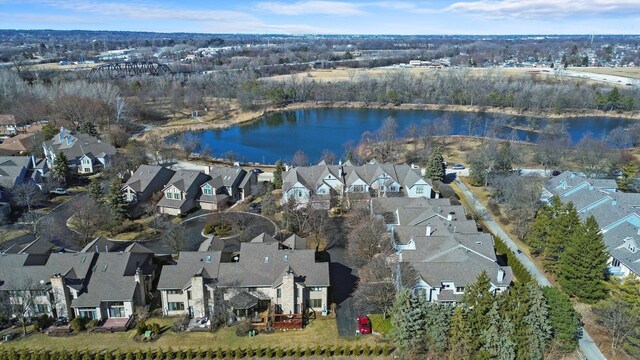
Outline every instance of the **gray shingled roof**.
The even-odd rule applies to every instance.
[[[85,291],[80,292],[79,297],[72,300],[72,307],[98,307],[102,301],[130,301],[134,298],[136,286],[134,275],[139,267],[144,275],[153,274],[154,267],[152,264],[153,254],[142,253],[116,252],[110,253],[100,253],[92,270],[91,277]]]
[[[295,272],[298,277],[304,279],[304,283],[308,286],[329,286],[329,270],[328,263],[324,262],[320,263],[315,261],[315,250],[279,250],[279,243],[242,243],[238,263],[220,263],[219,280],[221,285],[226,286],[249,287],[258,287],[273,286],[289,266]]]
[[[65,130],[64,130],[59,133],[51,140],[45,142],[45,146],[50,147],[56,154],[60,152],[64,153],[69,159],[76,159],[90,153],[93,154],[98,154],[103,153],[113,157],[116,153],[116,150],[114,146],[97,138],[87,134]]]
[[[145,192],[154,179],[158,177],[165,179],[162,183],[161,186],[165,185],[165,182],[169,180],[175,173],[175,171],[161,166],[145,165],[140,165],[129,179],[122,187],[128,187],[137,192]],[[155,191],[162,189],[160,188]]]
[[[204,269],[208,275],[210,279],[216,279],[218,275],[221,258],[221,251],[214,251],[212,252],[180,252],[176,265],[165,265],[162,270],[158,285],[158,289],[183,289],[190,284],[190,279],[197,273]]]

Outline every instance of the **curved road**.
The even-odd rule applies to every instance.
[[[455,182],[458,186],[469,204],[473,204],[476,209],[479,213],[485,214],[483,222],[490,231],[496,236],[500,237],[504,242],[516,255],[521,262],[526,268],[535,278],[540,286],[552,286],[548,279],[544,275],[524,253],[518,253],[519,248],[515,242],[511,239],[495,221],[492,216],[482,204],[477,199],[474,195],[463,182],[456,178]],[[583,358],[589,360],[606,360],[606,358],[586,331],[583,330],[583,335],[579,342],[579,348]]]

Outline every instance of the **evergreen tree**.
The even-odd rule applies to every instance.
[[[440,305],[440,304],[423,301],[423,307],[424,319],[426,320],[425,327],[426,332],[425,335],[427,348],[433,352],[442,353],[447,349],[448,341],[448,336],[451,323],[452,307],[448,305]]]
[[[537,255],[543,253],[552,231],[554,220],[558,217],[560,213],[564,212],[564,207],[560,200],[557,196],[552,197],[549,205],[541,207],[538,211],[529,231],[524,240],[532,249],[532,254]]]
[[[79,127],[80,132],[91,135],[92,136],[97,136],[96,125],[91,122],[85,122]]]
[[[427,165],[425,171],[425,178],[433,180],[443,181],[446,175],[445,170],[444,163],[444,159],[440,151],[435,151],[428,160]]]
[[[492,171],[497,175],[509,175],[513,169],[513,162],[514,158],[511,147],[510,141],[504,141],[501,145],[499,150],[494,160],[494,165]]]
[[[87,188],[88,193],[90,197],[98,202],[102,202],[103,198],[103,196],[102,187],[99,179],[98,178],[95,178],[91,179]]]
[[[558,262],[560,257],[569,243],[572,236],[579,229],[581,225],[580,219],[576,210],[572,203],[570,202],[560,211],[554,219],[550,228],[550,232],[543,252],[545,269],[555,274],[557,273]]]
[[[526,287],[528,291],[529,299],[529,306],[527,314],[524,319],[524,327],[529,336],[526,337],[527,341],[525,346],[529,354],[523,354],[517,358],[528,358],[532,360],[542,360],[546,348],[551,338],[552,332],[552,328],[549,319],[549,311],[547,303],[542,291],[535,283],[527,283]],[[518,354],[521,353],[519,345]]]
[[[579,322],[579,314],[574,310],[573,305],[567,295],[559,289],[555,287],[543,287],[542,291],[548,305],[549,313],[549,320],[552,330],[552,339],[558,349],[566,354],[576,349],[578,342],[575,335],[578,330]]]
[[[277,160],[273,174],[273,185],[278,189],[282,188],[283,181],[282,177],[284,170],[285,172],[285,167],[282,161],[281,160]]]
[[[393,328],[391,335],[399,350],[404,353],[405,352],[417,349],[423,343],[425,331],[425,321],[420,300],[413,296],[409,290],[405,289],[397,293],[391,312]]]
[[[109,207],[115,219],[122,221],[128,217],[128,205],[123,196],[121,179],[117,178],[112,181],[110,185],[109,192],[106,198],[106,203]]]
[[[471,346],[473,336],[467,325],[465,317],[466,317],[466,313],[463,306],[457,306],[455,309],[451,318],[451,324],[449,332],[448,360],[468,359],[471,355]]]
[[[68,159],[64,153],[61,152],[56,155],[52,168],[52,173],[55,179],[62,182],[66,184],[70,177],[69,163]]]
[[[618,189],[622,191],[633,191],[633,183],[637,177],[638,173],[640,170],[639,165],[637,161],[633,160],[628,163],[622,167],[622,176],[616,180]]]
[[[508,317],[514,326],[514,330],[512,336],[512,341],[517,344],[517,357],[520,359],[527,359],[528,351],[528,339],[530,335],[525,323],[525,319],[531,306],[530,302],[529,289],[524,283],[518,283],[509,289],[509,292],[501,294],[497,299],[498,301],[500,314]]]
[[[499,311],[499,307],[497,302],[493,302],[490,310],[487,316],[489,320],[489,326],[483,330],[481,338],[483,343],[483,347],[478,357],[486,358],[486,354],[490,354],[492,358],[503,360],[511,360],[516,358],[516,345],[513,339],[513,324],[508,317],[501,318]]]
[[[583,302],[592,303],[607,297],[607,288],[604,280],[606,280],[606,271],[608,256],[604,242],[598,224],[593,216],[589,216],[584,223],[574,233],[568,246],[560,258],[558,270],[558,280],[563,288],[569,295],[578,297]]]
[[[478,336],[488,329],[490,325],[490,319],[488,314],[492,307],[495,299],[493,295],[490,291],[491,285],[488,275],[483,271],[478,277],[475,282],[466,288],[463,296],[462,301],[467,310],[467,315],[466,319],[470,333],[477,335],[471,338],[471,350],[473,355],[481,349],[483,341],[481,336]]]

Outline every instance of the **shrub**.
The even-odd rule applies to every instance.
[[[93,319],[88,322],[87,321],[86,326],[85,324],[86,329],[90,330],[96,327],[98,323],[98,321],[97,319]]]
[[[75,317],[70,323],[70,327],[72,331],[77,332],[83,331],[86,329],[85,326],[85,319],[81,317]]]
[[[133,354],[131,350],[128,350],[125,355],[125,360],[133,360],[134,358]]]
[[[122,360],[122,350],[118,348],[119,349],[116,349],[114,356],[114,360]]]
[[[322,355],[322,347],[320,345],[316,345],[314,352],[315,357],[316,356],[318,356]]]
[[[213,233],[214,229],[214,225],[212,224],[206,224],[204,227],[204,234],[210,235],[209,234]]]
[[[219,346],[216,351],[216,358],[218,359],[222,359],[224,356],[222,349]]]
[[[304,356],[306,357],[310,357],[312,354],[312,349],[308,346],[307,346],[304,352]]]
[[[144,360],[144,355],[141,349],[137,349],[139,350],[137,351],[135,356],[135,360]]]
[[[243,352],[243,351],[239,346],[235,351],[235,358],[238,359],[242,358]]]
[[[291,357],[295,355],[296,351],[294,348],[287,348],[285,352],[287,356]]]
[[[221,223],[214,227],[214,231],[216,236],[221,237],[227,236],[231,233],[232,229],[231,225],[226,221],[222,221]]]
[[[112,355],[111,350],[107,349],[105,349],[104,351],[103,349],[104,355],[103,359],[106,360],[112,360]]]
[[[275,357],[278,358],[282,358],[284,356],[284,352],[282,348],[279,345],[276,349],[275,353]]]
[[[332,355],[342,355],[343,350],[341,345],[337,345],[333,347],[332,351]]]
[[[361,346],[360,344],[356,344],[353,349],[353,355],[356,356],[360,356],[361,352]]]
[[[239,324],[238,325],[236,329],[236,335],[239,336],[247,336],[249,331],[253,330],[254,328],[252,324],[248,321],[244,321]]]
[[[140,321],[139,321],[136,327],[136,334],[139,336],[144,335],[145,331],[146,333],[147,328],[146,324],[144,320]]]
[[[37,318],[36,323],[37,328],[41,330],[43,330],[47,328],[53,324],[53,318],[47,315],[41,315],[41,316]]]
[[[382,355],[385,356],[389,356],[390,352],[391,354],[391,349],[389,345],[385,344],[382,349]]]
[[[370,356],[371,354],[371,348],[369,344],[365,344],[362,349],[362,355],[365,356]]]

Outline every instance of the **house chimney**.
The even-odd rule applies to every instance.
[[[207,165],[206,165],[202,168],[204,168],[204,174],[209,175],[210,175],[210,167]]]
[[[97,244],[95,247],[96,251],[97,254],[99,252],[99,248]]]
[[[108,247],[106,244],[105,246],[105,252],[110,252],[108,251]]]
[[[432,229],[430,225],[426,227],[426,236],[431,236]]]
[[[452,215],[450,212],[447,216],[447,221],[452,221],[453,219]]]
[[[504,280],[505,274],[504,270],[500,269],[498,270],[497,279],[498,283],[502,283]]]

